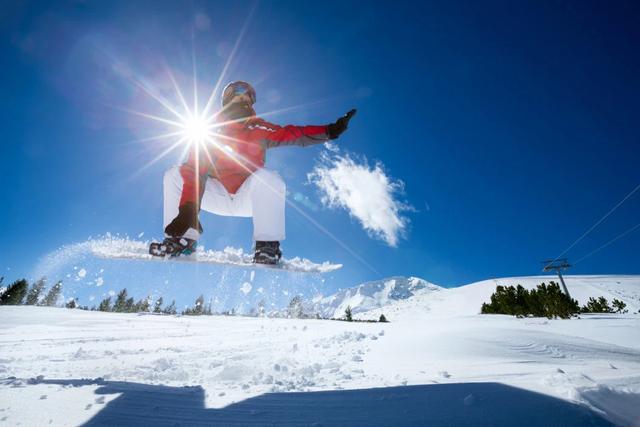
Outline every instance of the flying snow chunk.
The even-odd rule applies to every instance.
[[[347,154],[342,155],[337,147],[332,144],[325,144],[326,149],[321,155],[319,162],[307,176],[308,181],[314,184],[320,192],[322,204],[330,208],[343,209],[360,222],[363,228],[370,236],[382,240],[392,247],[397,246],[398,241],[404,235],[409,220],[401,213],[414,210],[410,205],[398,199],[404,190],[403,182],[387,175],[381,162],[377,162],[372,168],[364,158],[360,163]]]
[[[77,274],[79,278],[84,278],[86,276],[87,272],[84,268],[83,268],[79,270]]]
[[[95,282],[97,287],[99,287],[103,285],[104,283],[104,279],[102,277],[98,277]]]
[[[244,295],[247,295],[252,289],[252,285],[248,282],[244,282],[240,289],[240,291],[244,293]]]

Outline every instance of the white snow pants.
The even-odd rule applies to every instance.
[[[253,238],[257,241],[281,241],[285,239],[285,195],[286,185],[277,172],[262,168],[256,170],[241,186],[235,194],[230,194],[218,180],[213,178],[207,179],[201,204],[201,209],[218,215],[227,216],[252,217],[254,229]],[[168,170],[164,176],[164,228],[178,215],[183,182],[178,165]],[[190,228],[189,232],[196,231]],[[196,238],[200,236],[191,236]]]

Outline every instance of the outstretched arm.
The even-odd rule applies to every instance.
[[[266,143],[266,147],[269,148],[285,145],[291,145],[306,146],[325,142],[329,140],[338,138],[347,128],[349,121],[355,114],[357,110],[353,109],[340,118],[334,123],[328,125],[318,126],[297,126],[293,125],[281,126],[259,119],[252,124],[253,129],[261,133],[261,137]]]
[[[294,125],[280,126],[261,119],[251,125],[255,131],[260,132],[261,139],[265,142],[267,148],[289,145],[308,146],[325,142],[330,139],[328,133],[327,126],[296,126]]]

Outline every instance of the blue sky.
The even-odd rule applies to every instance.
[[[636,43],[640,40],[640,9],[635,2],[392,2],[113,2],[18,2],[0,13],[1,118],[2,130],[0,173],[1,272],[9,279],[32,275],[38,259],[57,248],[108,232],[161,238],[162,171],[181,160],[176,152],[143,169],[160,151],[158,144],[138,141],[160,131],[155,123],[123,111],[131,108],[156,113],[162,108],[131,84],[131,76],[158,84],[164,65],[172,70],[183,88],[192,85],[194,56],[201,97],[212,88],[244,26],[246,30],[223,81],[241,79],[253,82],[258,94],[257,113],[297,106],[268,118],[279,124],[327,124],[354,106],[359,112],[339,144],[342,154],[373,167],[378,162],[388,177],[404,182],[404,193],[395,197],[414,208],[402,213],[409,221],[405,235],[394,248],[367,233],[346,210],[323,207],[316,187],[306,177],[318,163],[323,147],[270,150],[266,165],[281,172],[291,192],[307,199],[300,207],[375,268],[368,267],[290,208],[287,213],[286,255],[341,262],[346,266],[324,283],[325,291],[391,275],[414,275],[447,286],[493,277],[539,274],[541,260],[557,256],[640,183],[640,123],[637,119],[640,66]],[[634,231],[574,266],[572,274],[640,274],[640,230]],[[566,254],[574,262],[636,224],[640,217],[640,195],[638,191]],[[205,247],[251,247],[250,221],[203,215]],[[170,97],[171,87],[158,88]]]

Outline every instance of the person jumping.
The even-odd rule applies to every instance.
[[[152,244],[149,251],[152,255],[161,256],[189,255],[195,251],[199,237],[204,232],[199,220],[200,209],[223,216],[253,217],[255,247],[253,262],[263,264],[277,264],[281,258],[280,241],[285,240],[285,183],[277,172],[265,168],[266,149],[289,145],[309,146],[338,138],[346,129],[356,110],[351,110],[333,124],[316,126],[276,125],[257,117],[253,107],[256,102],[256,92],[248,82],[236,81],[225,86],[222,95],[222,110],[219,115],[219,124],[214,142],[205,144],[195,144],[185,163],[171,168],[164,174],[164,224],[165,240],[160,244]]]

